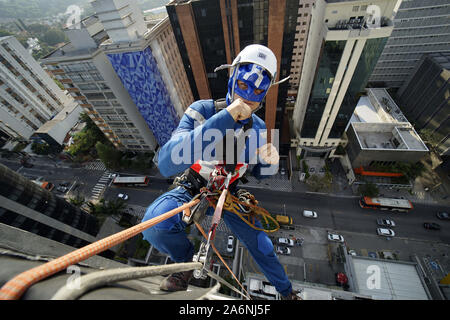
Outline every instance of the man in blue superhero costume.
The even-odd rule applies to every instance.
[[[221,165],[225,166],[225,162],[205,158],[199,150],[204,150],[211,144],[210,140],[202,139],[205,133],[212,129],[221,136],[222,141],[213,141],[217,144],[222,143],[230,129],[237,132],[241,129],[250,127],[256,133],[258,149],[253,147],[254,152],[249,151],[249,139],[245,143],[245,150],[235,156],[236,163],[232,167],[234,171],[229,190],[234,193],[239,178],[243,176],[249,164],[258,159],[251,173],[260,180],[267,174],[267,169],[275,167],[271,174],[277,172],[279,156],[275,147],[270,143],[266,143],[265,122],[253,113],[258,109],[270,86],[279,84],[274,82],[276,75],[276,58],[269,48],[259,45],[252,45],[245,48],[236,58],[232,65],[223,66],[232,68],[226,100],[226,107],[218,112],[213,100],[200,100],[193,103],[186,111],[171,138],[159,151],[158,166],[161,174],[168,177],[184,172],[184,182],[156,199],[148,208],[142,221],[146,221],[189,202],[207,183],[214,169]],[[295,294],[280,262],[274,251],[273,244],[265,232],[252,228],[233,213],[224,210],[222,216],[227,225],[248,250],[266,277],[283,297],[292,298]],[[144,239],[148,241],[159,251],[168,254],[174,262],[189,262],[193,260],[194,249],[185,232],[186,225],[180,213],[143,232]],[[171,291],[186,290],[193,271],[173,273],[161,283],[160,290]],[[183,159],[190,155],[190,161],[178,161],[180,146],[183,152]],[[213,214],[210,207],[206,214]],[[217,152],[215,148],[211,154],[215,156]],[[256,226],[261,228],[261,224],[257,221]]]

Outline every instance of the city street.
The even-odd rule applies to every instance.
[[[255,195],[260,205],[273,214],[286,214],[292,216],[295,230],[281,230],[269,235],[275,241],[277,237],[304,238],[304,245],[293,247],[291,256],[279,255],[280,261],[284,266],[289,277],[296,280],[334,285],[334,273],[343,271],[343,265],[335,261],[336,243],[330,243],[327,239],[327,232],[338,233],[344,237],[347,249],[354,249],[357,255],[379,257],[379,251],[386,251],[395,253],[399,260],[410,261],[411,255],[417,255],[423,262],[438,261],[442,274],[450,270],[449,250],[450,240],[450,221],[437,220],[436,213],[440,211],[448,211],[449,207],[427,204],[414,204],[414,209],[408,213],[400,213],[360,208],[357,197],[348,196],[343,197],[320,194],[276,191],[249,187],[247,189]],[[105,186],[101,196],[107,200],[116,199],[119,193],[126,193],[129,197],[127,203],[130,213],[142,218],[147,207],[159,196],[168,190],[169,184],[166,179],[151,177],[148,187],[118,187],[111,184],[112,179],[103,179],[107,175],[104,170],[96,170],[85,168],[66,168],[56,166],[52,163],[37,165],[26,169],[13,161],[3,162],[14,170],[31,179],[35,179],[39,177],[56,185],[63,182],[77,182],[78,187],[70,192],[72,197],[78,193],[88,200],[93,196],[92,190],[101,181]],[[389,218],[395,221],[396,225],[394,229],[397,235],[390,239],[376,235],[376,218]],[[230,232],[223,222],[219,226],[215,242],[219,250],[226,256],[226,240]],[[259,272],[258,268],[248,256],[245,249],[242,264],[243,271]],[[437,222],[443,227],[440,231],[428,230],[423,227],[423,222]],[[306,209],[316,211],[318,215],[317,219],[304,218],[301,212]],[[230,256],[229,262],[233,263]]]

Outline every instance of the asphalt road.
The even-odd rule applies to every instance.
[[[282,192],[253,188],[248,188],[257,198],[261,206],[272,213],[285,213],[293,217],[294,224],[300,227],[319,227],[331,230],[375,234],[377,226],[376,218],[392,218],[396,223],[395,231],[397,237],[433,241],[450,244],[450,221],[437,220],[436,213],[440,211],[450,211],[449,207],[434,205],[413,203],[414,209],[408,213],[400,213],[360,208],[357,197],[352,198],[344,197],[336,197],[320,194],[310,194],[291,192]],[[32,168],[24,168],[18,164],[10,163],[6,165],[14,170],[29,178],[42,177],[56,184],[68,181],[78,181],[78,187],[76,191],[88,198],[91,196],[91,190],[104,172],[95,170],[59,168],[52,165],[36,165]],[[113,199],[120,193],[125,193],[129,195],[128,203],[139,206],[146,207],[150,204],[160,195],[167,191],[169,184],[166,180],[152,178],[148,187],[118,187],[111,185],[103,195],[105,199]],[[315,210],[319,215],[319,219],[309,219],[302,216],[303,209]],[[423,222],[435,222],[441,225],[441,231],[423,229]]]

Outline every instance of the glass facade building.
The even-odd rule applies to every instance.
[[[301,133],[301,136],[307,138],[313,138],[315,137],[332,87],[334,82],[335,76],[347,41],[341,40],[343,41],[326,41],[323,45],[319,65],[317,69],[306,111],[305,118]]]
[[[280,61],[279,80],[288,76],[291,66],[291,61],[297,21],[299,4],[299,0],[286,0],[284,9],[276,7],[277,3],[272,3],[268,0],[198,0],[189,2],[177,1],[169,3],[166,7],[171,22],[193,94],[194,100],[198,100],[201,95],[209,90],[210,98],[215,99],[225,98],[227,91],[228,73],[224,71],[214,72],[215,67],[232,62],[240,50],[251,44],[260,44],[270,47]],[[264,103],[270,107],[269,116],[264,105],[256,114],[276,129],[280,129],[283,123],[284,111],[289,83],[285,82],[271,89],[272,92],[277,91],[277,98],[270,101],[266,98]],[[202,61],[196,60],[198,54],[202,54]],[[183,37],[183,31],[185,38],[190,37],[192,41],[186,41]],[[269,19],[273,25],[269,27]],[[196,37],[191,36],[195,31]],[[193,25],[196,30],[191,30]],[[206,78],[206,84],[202,79]]]
[[[214,69],[222,64],[226,63],[226,57],[225,46],[221,16],[219,0],[208,0],[210,1],[192,2],[192,8],[197,26],[197,30],[201,48],[203,54],[205,67],[211,93],[213,99],[225,98],[227,92],[228,72],[214,72]]]
[[[334,138],[338,139],[342,136],[358,102],[360,96],[365,93],[364,89],[383,49],[388,38],[377,38],[373,39],[367,39],[353,75],[336,117],[332,128],[329,134],[329,138]]]
[[[450,154],[450,82],[450,53],[433,53],[435,54],[424,55],[417,64],[415,71],[405,84],[401,87],[397,94],[397,101],[402,111],[410,122],[414,124],[416,130],[419,131],[425,129],[429,130],[432,134],[437,143],[437,149],[441,156],[449,156]]]
[[[239,30],[240,48],[242,49],[251,44],[259,44],[267,46],[268,40],[268,6],[269,8],[268,0],[245,0],[243,1],[239,1],[237,5],[239,20],[238,19]]]

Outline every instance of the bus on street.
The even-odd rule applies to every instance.
[[[147,186],[149,182],[149,177],[145,176],[140,176],[124,177],[118,176],[114,178],[113,183],[114,185],[123,186]]]
[[[386,210],[402,212],[408,212],[413,209],[413,205],[412,205],[411,201],[404,199],[382,198],[378,197],[379,198],[362,197],[359,202],[359,203],[362,208],[366,208]]]

